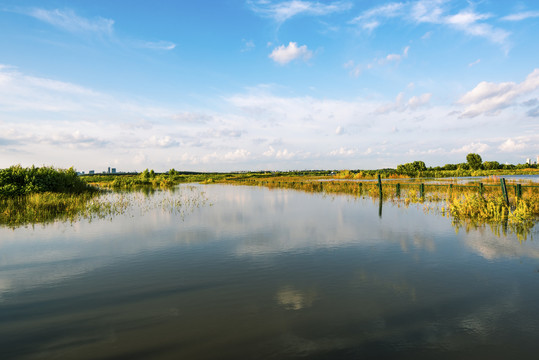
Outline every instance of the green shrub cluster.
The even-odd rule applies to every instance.
[[[12,197],[44,192],[76,194],[91,191],[92,187],[78,177],[74,169],[72,168],[66,170],[62,169],[56,169],[52,167],[36,167],[24,168],[18,164],[5,169],[0,169],[0,197]]]

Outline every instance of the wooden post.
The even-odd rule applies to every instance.
[[[523,198],[522,197],[522,188],[521,184],[517,184],[516,187],[516,197],[519,199]]]
[[[378,184],[380,198],[381,197],[383,196],[382,187],[381,178],[380,174],[378,174],[377,178],[378,180]]]
[[[507,206],[509,207],[509,201],[506,186],[505,178],[501,178],[500,180],[502,191],[502,195],[503,193],[504,200]]]
[[[401,191],[400,185],[398,182],[396,185],[396,196],[399,197],[400,197],[400,189]]]
[[[422,182],[420,185],[420,198],[422,198],[423,200],[424,196],[424,185]]]
[[[483,183],[479,183],[479,189],[480,195],[483,195],[484,187]]]

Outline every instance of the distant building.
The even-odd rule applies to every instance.
[[[530,165],[532,164],[530,163],[532,163],[530,158],[527,158],[526,161],[527,164]]]
[[[93,170],[89,170],[89,175],[94,175],[95,171]]]
[[[111,171],[111,173],[115,174],[116,172],[116,168],[112,168]]]
[[[109,174],[111,173],[111,169],[109,166],[107,172]]]

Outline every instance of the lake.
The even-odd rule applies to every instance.
[[[127,212],[109,218],[15,228],[0,228],[0,359],[359,359],[378,358],[427,359],[536,357],[539,350],[539,247],[536,228],[524,242],[515,235],[494,232],[488,227],[456,230],[450,219],[417,204],[406,207],[386,202],[381,209],[377,200],[299,192],[291,190],[229,185],[181,185],[173,194],[165,191],[135,195]],[[165,206],[172,195],[182,200],[182,206]]]

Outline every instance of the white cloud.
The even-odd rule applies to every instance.
[[[412,110],[414,110],[419,107],[425,105],[429,103],[432,96],[432,94],[430,93],[425,93],[419,96],[414,96],[409,99],[407,103],[407,107]]]
[[[487,151],[490,147],[486,144],[479,142],[473,142],[465,145],[460,148],[454,149],[451,150],[451,153],[483,153]]]
[[[290,150],[286,149],[275,150],[271,145],[268,150],[263,153],[263,156],[277,158],[275,159],[287,160],[291,159],[297,155],[293,152],[288,151]]]
[[[165,136],[154,136],[156,135],[152,136],[146,141],[144,145],[146,146],[153,147],[168,148],[178,146],[180,145],[179,142],[167,135]]]
[[[252,10],[265,16],[272,18],[278,23],[282,23],[297,15],[304,14],[314,16],[322,16],[337,12],[349,10],[353,4],[347,1],[337,1],[330,4],[326,4],[318,2],[294,0],[277,3],[265,0],[261,0],[257,1],[248,1]]]
[[[489,144],[491,154],[500,144],[499,132],[504,131],[504,139],[511,138],[518,147],[521,142],[533,146],[535,138],[519,138],[524,131],[532,132],[534,123],[524,129],[511,124],[512,113],[495,118],[496,126],[482,131],[449,117],[451,108],[432,103],[432,95],[428,93],[413,94],[412,85],[387,105],[379,95],[367,98],[358,97],[347,100],[308,96],[296,97],[281,96],[273,93],[283,88],[267,85],[262,85],[244,92],[221,98],[220,111],[188,111],[193,105],[160,107],[141,99],[130,102],[108,93],[99,92],[68,82],[27,75],[12,67],[0,65],[0,167],[20,163],[26,166],[33,164],[73,165],[82,170],[94,169],[98,171],[105,159],[117,159],[121,170],[139,170],[147,167],[162,170],[173,168],[206,171],[223,171],[251,169],[333,168],[336,157],[345,164],[352,155],[361,158],[361,168],[374,167],[383,162],[386,167],[411,161],[406,151],[411,148],[425,153],[421,160],[455,162],[450,158],[451,148],[473,143],[460,151],[477,152],[479,144]],[[517,100],[515,110],[526,111],[537,106],[534,93]],[[433,155],[425,149],[446,148],[441,152]],[[526,89],[531,86],[516,84]]]
[[[357,154],[357,149],[345,148],[346,147],[341,147],[338,149],[334,150],[329,153],[330,156],[351,156]]]
[[[432,35],[432,31],[429,31],[425,33],[421,38],[421,39],[425,40],[430,39],[430,38]]]
[[[406,21],[411,21],[417,24],[429,23],[447,26],[463,32],[470,35],[486,38],[490,41],[507,47],[507,39],[510,33],[500,28],[495,27],[485,22],[493,16],[490,14],[478,13],[471,8],[465,9],[453,14],[448,13],[448,6],[445,6],[448,1],[444,0],[418,0],[420,1],[392,3],[367,10],[352,20],[352,23],[356,23],[364,29],[371,31],[382,24],[385,19],[400,18]],[[429,31],[421,38],[425,39],[430,37],[431,32]]]
[[[478,21],[490,18],[490,15],[486,14],[478,14],[468,10],[466,10],[455,15],[446,17],[444,23],[462,31],[470,35],[483,37],[491,41],[502,45],[505,44],[506,40],[509,35],[509,32],[492,26],[492,25],[485,23],[478,23]]]
[[[343,65],[343,67],[350,70],[349,72],[351,76],[357,77],[362,73],[363,69],[368,70],[391,63],[399,63],[403,59],[408,57],[410,46],[406,46],[403,50],[401,54],[397,54],[393,53],[386,55],[385,57],[373,59],[369,64],[365,65],[357,64],[352,60],[350,60]]]
[[[539,69],[536,69],[528,75],[524,81],[518,84],[513,82],[495,83],[487,82],[483,81],[470,91],[462,96],[458,101],[458,103],[466,106],[464,111],[460,117],[474,117],[483,114],[495,114],[501,110],[510,106],[515,105],[518,97],[528,94],[539,88]]]
[[[535,18],[539,17],[539,11],[528,11],[526,12],[522,12],[509,15],[506,16],[501,18],[501,20],[510,21],[520,21],[525,20],[531,18]]]
[[[240,51],[243,52],[248,52],[255,48],[255,43],[251,40],[242,39],[243,47]]]
[[[251,154],[248,150],[244,149],[237,149],[234,151],[228,152],[223,155],[222,159],[229,161],[246,160],[250,155]]]
[[[383,64],[387,62],[391,62],[393,61],[397,62],[401,60],[402,58],[406,58],[408,55],[408,54],[410,47],[408,46],[406,46],[403,51],[402,54],[388,54],[385,58],[378,60],[379,65],[380,64]]]
[[[504,152],[514,152],[518,151],[523,150],[527,147],[526,143],[522,141],[517,142],[510,138],[506,140],[506,141],[499,145],[498,149]]]
[[[448,16],[444,19],[446,23],[458,26],[468,26],[480,20],[486,20],[492,16],[489,14],[479,14],[474,12],[470,10],[464,10],[454,15]]]
[[[468,64],[468,67],[472,67],[479,64],[481,61],[481,59],[478,59]]]
[[[176,44],[173,43],[168,41],[159,41],[155,42],[142,42],[140,43],[140,47],[156,50],[172,50],[176,48]]]
[[[408,110],[415,110],[418,108],[429,104],[432,94],[430,93],[425,93],[418,96],[413,96],[407,100],[405,98],[405,94],[402,92],[397,95],[397,96],[394,102],[390,103],[380,106],[376,109],[376,113],[380,114],[384,114],[389,113],[394,111],[401,112]]]
[[[442,0],[421,0],[409,4],[411,7],[410,12],[411,18],[415,21],[419,23],[437,23],[441,21],[442,15],[445,11],[443,5],[448,1]]]
[[[61,10],[57,9],[53,10],[49,10],[34,8],[27,12],[28,15],[62,29],[75,33],[80,32],[105,34],[109,35],[113,33],[114,20],[99,17],[95,19],[88,19],[78,16],[71,10]]]
[[[312,57],[312,51],[308,50],[307,46],[303,45],[298,47],[296,42],[290,42],[288,46],[282,45],[274,49],[269,56],[271,58],[276,62],[282,65],[286,64],[296,59],[301,58],[306,61]]]
[[[351,23],[355,23],[359,24],[364,29],[371,31],[380,25],[379,21],[375,20],[378,18],[390,18],[400,16],[402,16],[402,10],[406,4],[400,3],[392,3],[373,8],[366,11],[352,20]]]

